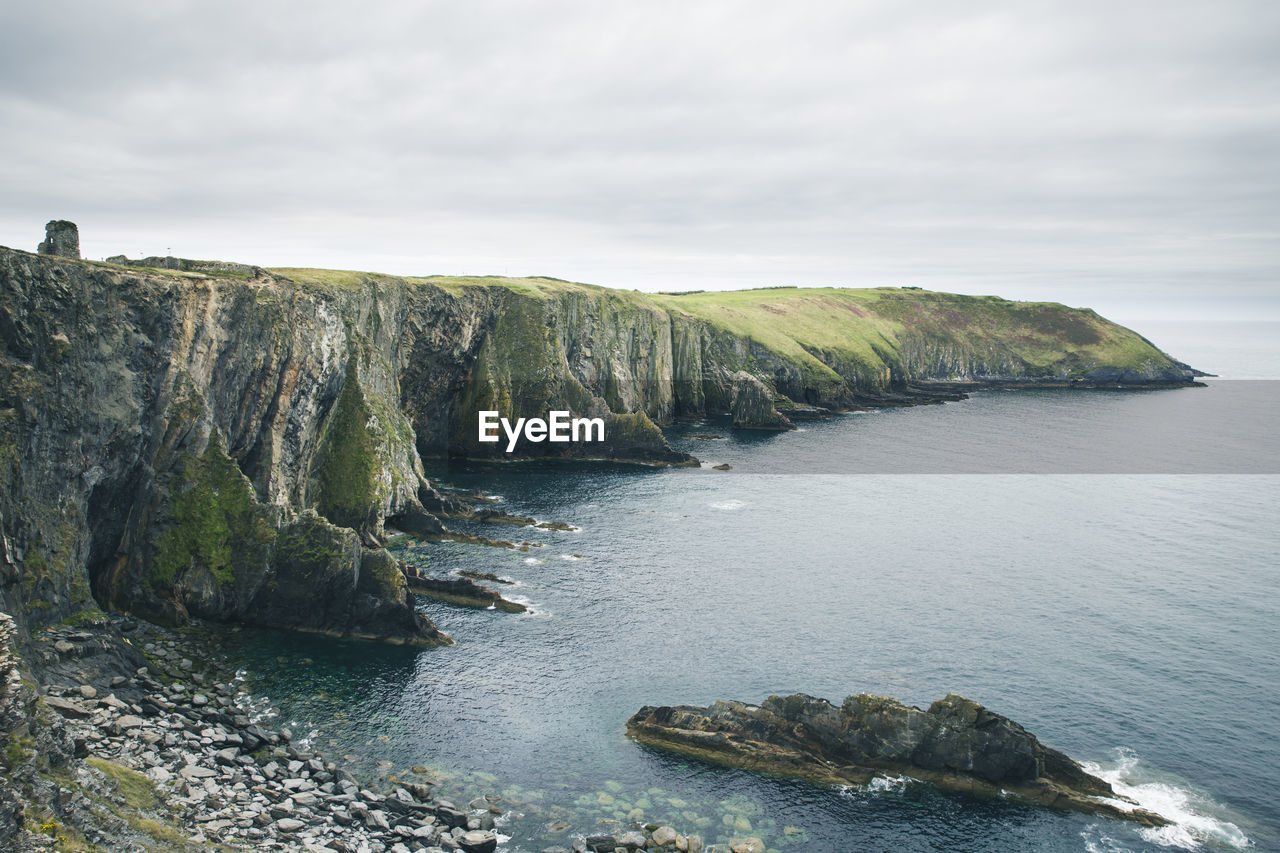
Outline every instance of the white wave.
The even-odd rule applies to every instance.
[[[907,777],[901,776],[876,776],[866,785],[865,790],[869,792],[878,792],[901,793],[905,790],[907,783]]]
[[[732,499],[732,500],[713,502],[709,504],[709,508],[725,511],[735,511],[743,508],[747,506],[746,502],[740,500]]]
[[[1107,801],[1124,811],[1139,808],[1155,813],[1171,821],[1167,826],[1140,829],[1140,834],[1145,841],[1162,846],[1191,850],[1197,849],[1207,843],[1219,848],[1244,849],[1254,846],[1242,830],[1225,816],[1225,809],[1204,795],[1166,776],[1160,776],[1141,767],[1137,754],[1132,749],[1116,749],[1116,761],[1112,767],[1085,762],[1083,766],[1086,771],[1110,783],[1115,792],[1137,803],[1114,800]],[[1110,846],[1105,850],[1118,852],[1124,848]],[[1099,841],[1111,842],[1105,837]]]
[[[1110,836],[1103,834],[1098,837],[1093,837],[1099,830],[1099,824],[1090,824],[1080,834],[1085,843],[1085,853],[1134,853],[1130,848],[1126,847]]]
[[[531,616],[537,614],[537,610],[532,605],[532,603],[529,599],[522,596],[508,595],[507,600],[523,605],[526,609],[525,612],[518,615],[527,616]]]
[[[554,533],[568,533],[579,532],[583,529],[578,526],[570,524],[567,530],[548,528],[537,528],[539,529],[548,530]]]
[[[543,558],[527,557],[523,559],[523,563],[530,565],[537,565],[545,563],[547,561]]]
[[[569,561],[577,561],[582,559],[582,557],[577,555],[571,554],[561,554],[560,557],[562,560]]]
[[[899,794],[904,793],[909,783],[915,780],[908,776],[893,776],[877,775],[865,784],[840,785],[836,788],[843,796],[856,799],[865,794]]]

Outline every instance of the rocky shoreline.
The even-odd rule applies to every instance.
[[[74,624],[53,626],[35,635],[19,655],[14,622],[0,612],[0,734],[6,744],[0,776],[0,848],[15,853],[56,850],[169,850],[246,849],[348,853],[490,853],[509,840],[501,831],[514,804],[488,792],[460,806],[435,794],[429,779],[360,779],[341,760],[298,743],[290,729],[267,726],[243,682],[205,647],[209,641],[127,617],[89,612]],[[543,853],[631,853],[638,850],[672,850],[684,853],[764,853],[763,841],[748,836],[727,845],[705,845],[699,835],[685,835],[668,826],[637,824],[587,834],[560,823],[551,827],[564,839],[564,846],[542,847]]]

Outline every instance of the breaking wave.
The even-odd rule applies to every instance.
[[[1107,764],[1082,763],[1086,771],[1110,783],[1116,792],[1136,802],[1137,807],[1156,813],[1172,822],[1166,826],[1140,829],[1140,835],[1147,842],[1166,847],[1194,850],[1206,845],[1221,849],[1247,849],[1254,845],[1239,827],[1229,819],[1225,808],[1211,800],[1208,796],[1165,774],[1159,774],[1142,766],[1134,750],[1119,748],[1114,762]],[[1093,853],[1121,853],[1125,848],[1106,835],[1090,836],[1098,830],[1095,824],[1085,831],[1086,849]],[[1121,800],[1110,800],[1119,808],[1129,810],[1136,806]]]

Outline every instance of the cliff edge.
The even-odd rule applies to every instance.
[[[678,418],[732,412],[737,428],[788,428],[792,420],[860,406],[920,402],[976,384],[1186,385],[1195,374],[1136,334],[1087,311],[1055,305],[905,290],[777,289],[720,294],[648,295],[542,278],[401,278],[368,273],[259,267],[177,259],[163,269],[0,249],[0,604],[28,628],[49,624],[96,603],[176,624],[194,617],[416,643],[448,642],[416,609],[399,567],[383,550],[386,524],[425,535],[445,529],[426,508],[442,501],[422,472],[424,456],[597,458],[658,465],[698,464],[668,445],[659,427]],[[514,453],[477,439],[477,412],[494,409],[509,418],[546,416],[553,408],[605,422],[604,442],[524,443]]]

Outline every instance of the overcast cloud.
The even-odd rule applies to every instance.
[[[176,2],[46,3],[0,6],[0,244],[33,249],[50,217],[78,221],[86,257],[147,253],[412,273],[543,274],[640,289],[712,288],[774,284],[903,284],[1087,304],[1126,320],[1166,316],[1280,317],[1280,4],[1273,2],[713,2]]]

